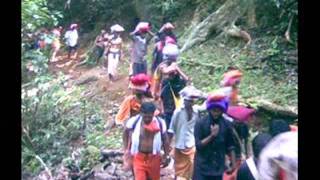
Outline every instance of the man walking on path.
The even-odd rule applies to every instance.
[[[149,179],[154,180],[160,180],[160,173],[161,163],[163,167],[167,166],[170,161],[169,152],[169,148],[168,139],[166,133],[166,125],[163,119],[158,117],[154,116],[154,112],[156,109],[155,105],[151,102],[145,102],[141,104],[140,114],[130,118],[126,124],[126,129],[124,133],[123,139],[125,151],[125,154],[131,154],[133,157],[133,165],[134,175],[136,180],[145,180]],[[160,154],[162,145],[163,146],[165,158],[162,158]]]
[[[101,33],[97,36],[95,40],[94,54],[95,56],[93,57],[95,57],[94,61],[98,64],[100,59],[103,55],[104,51],[104,36],[106,33],[106,31],[105,30],[101,30]]]
[[[222,180],[222,176],[225,170],[225,156],[228,152],[231,157],[231,167],[228,171],[230,174],[235,168],[235,155],[234,148],[235,144],[232,132],[232,124],[221,115],[226,112],[228,108],[228,102],[226,98],[222,96],[214,95],[209,95],[206,102],[206,108],[209,114],[196,122],[194,132],[196,148],[196,151],[194,163],[194,169],[193,180]]]
[[[70,59],[71,57],[71,55],[73,55],[72,58],[75,58],[77,57],[77,52],[76,52],[78,45],[78,34],[77,30],[78,26],[77,24],[72,24],[71,23],[70,28],[66,33],[64,37],[66,39],[66,43],[68,47],[68,59]]]
[[[168,44],[170,45],[165,46],[163,52],[164,57],[164,61],[158,66],[154,74],[152,82],[152,90],[153,96],[157,101],[160,96],[161,99],[162,109],[167,126],[170,126],[171,118],[176,107],[176,101],[179,96],[179,92],[186,86],[186,82],[190,80],[186,74],[182,71],[176,62],[179,54],[178,46],[172,44]]]
[[[145,102],[153,100],[147,95],[149,95],[148,90],[150,85],[149,84],[149,77],[145,74],[138,74],[130,78],[129,89],[133,90],[132,91],[132,94],[126,97],[122,103],[121,104],[118,112],[115,118],[115,120],[116,124],[120,124],[124,125],[126,120],[138,114],[139,114],[141,105],[144,101]]]
[[[131,56],[131,61],[130,76],[133,75],[140,74],[138,73],[143,73],[147,74],[147,62],[145,57],[147,53],[147,47],[149,43],[152,38],[146,38],[147,33],[151,35],[151,36],[155,36],[154,35],[151,31],[151,24],[149,23],[144,22],[140,22],[134,31],[129,34],[131,35],[133,42]]]
[[[124,31],[124,28],[121,26],[117,24],[115,25],[114,25],[110,28],[111,30],[112,35],[109,40],[109,44],[108,51],[104,53],[108,54],[107,55],[108,65],[108,74],[109,80],[113,81],[115,80],[114,78],[116,74],[117,68],[118,63],[121,57],[122,45],[122,38],[120,37],[120,33]]]
[[[192,178],[193,168],[193,163],[195,151],[194,126],[195,122],[199,120],[199,115],[197,109],[193,108],[194,100],[202,97],[202,92],[192,86],[188,86],[180,91],[180,95],[184,102],[182,107],[175,110],[172,118],[168,132],[170,143],[173,136],[175,137],[174,161],[175,177],[178,178],[184,178],[188,180]]]

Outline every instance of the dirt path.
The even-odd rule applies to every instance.
[[[130,93],[128,89],[128,81],[127,70],[129,66],[128,61],[123,61],[119,63],[118,70],[118,74],[114,82],[109,81],[106,70],[102,65],[97,65],[93,67],[81,66],[76,66],[85,59],[85,49],[78,49],[78,55],[76,59],[68,59],[66,52],[62,52],[57,55],[58,62],[51,62],[49,65],[49,70],[52,74],[56,74],[61,72],[65,75],[70,77],[68,84],[71,86],[73,85],[77,85],[77,82],[87,79],[93,78],[96,79],[86,83],[82,84],[84,85],[87,93],[92,95],[91,99],[100,105],[105,110],[104,112],[105,122],[111,121],[112,116],[109,115],[115,113],[110,111],[118,106],[126,95]],[[102,57],[99,61],[105,61]],[[126,55],[123,59],[127,59]],[[102,62],[98,64],[103,64]]]
[[[128,72],[129,62],[128,64],[129,55],[127,51],[124,52],[124,56],[123,61],[119,62],[118,69],[118,74],[114,82],[109,81],[106,70],[102,65],[97,65],[93,67],[81,66],[76,66],[85,59],[85,49],[78,49],[78,55],[76,59],[67,59],[67,52],[60,52],[57,56],[58,62],[51,62],[49,65],[49,70],[52,74],[56,74],[60,72],[64,73],[64,75],[69,76],[68,84],[71,86],[77,85],[77,82],[82,81],[86,79],[95,79],[83,84],[85,88],[86,94],[90,94],[89,99],[98,104],[104,109],[103,113],[104,119],[106,123],[106,127],[110,127],[114,124],[110,122],[112,122],[120,104],[123,100],[130,92],[128,89]],[[162,178],[168,180],[172,179],[173,171],[172,163],[171,166],[161,170]],[[107,136],[117,132],[115,131],[121,131],[121,128],[116,127],[111,129],[106,135]],[[128,44],[125,44],[125,50],[128,50]],[[81,146],[81,141],[75,144],[77,144]],[[99,61],[104,61],[102,57]],[[101,62],[100,64],[105,64]]]

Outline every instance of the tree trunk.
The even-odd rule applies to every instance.
[[[220,32],[224,32],[229,35],[240,37],[246,39],[250,44],[251,36],[246,32],[241,30],[235,26],[235,22],[236,22],[238,18],[246,13],[248,8],[253,3],[250,3],[246,0],[227,0],[218,10],[211,14],[196,26],[192,31],[183,46],[180,52],[182,52],[192,47],[205,41],[210,34],[214,31],[218,33]]]
[[[247,20],[249,28],[253,28],[257,27],[256,14],[256,5],[254,0],[252,0],[251,5],[248,9],[247,16]]]

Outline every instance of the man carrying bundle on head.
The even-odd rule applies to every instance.
[[[76,51],[78,47],[78,37],[79,39],[77,28],[78,30],[78,25],[76,24],[72,24],[71,23],[70,28],[66,33],[65,35],[66,43],[68,47],[68,59],[70,58],[75,58],[77,57],[77,53]],[[71,56],[72,54],[72,57]]]
[[[117,69],[117,67],[118,63],[121,57],[122,45],[122,38],[120,37],[120,33],[124,31],[124,28],[121,26],[117,24],[115,25],[114,25],[110,28],[111,30],[112,35],[109,38],[108,44],[108,48],[106,52],[106,56],[108,63],[108,70],[107,68],[109,80],[114,81]]]
[[[184,178],[188,180],[192,178],[194,154],[195,154],[194,126],[199,119],[199,115],[198,111],[194,105],[195,101],[203,96],[201,91],[192,86],[187,86],[179,92],[180,96],[183,101],[183,105],[175,110],[173,115],[171,121],[168,132],[170,145],[173,137],[175,137],[174,159],[175,177],[178,178]]]
[[[189,79],[182,70],[181,70],[176,62],[179,54],[179,51],[177,46],[173,44],[169,44],[164,47],[163,52],[163,57],[164,61],[158,66],[153,76],[152,89],[153,96],[157,101],[159,97],[161,98],[162,110],[168,127],[170,124],[171,118],[174,111],[176,107],[177,99],[179,96],[179,92],[185,87],[187,82]]]
[[[193,180],[222,180],[222,177],[225,170],[225,155],[228,154],[231,156],[231,168],[227,170],[230,174],[234,171],[235,167],[235,154],[234,150],[235,144],[232,132],[232,124],[221,115],[227,112],[228,106],[228,99],[222,94],[210,94],[206,101],[206,109],[209,115],[203,116],[200,120],[196,122],[194,132],[195,139],[196,151],[194,162],[194,169]]]
[[[131,61],[130,76],[135,75],[140,73],[144,73],[147,74],[147,62],[145,57],[147,53],[147,47],[149,43],[152,38],[146,38],[146,33],[150,34],[153,38],[154,34],[151,31],[151,23],[145,22],[140,22],[136,27],[134,31],[130,33],[131,36],[133,41],[132,48],[131,57]]]
[[[157,34],[156,43],[155,48],[153,52],[153,57],[151,71],[153,74],[157,67],[163,60],[163,56],[162,51],[165,45],[171,43],[173,44],[177,44],[177,39],[175,35],[174,35],[172,31],[174,28],[174,26],[170,23],[165,23],[162,27]]]
[[[242,106],[229,106],[229,107],[226,113],[228,116],[232,118],[232,123],[234,128],[232,128],[235,141],[236,166],[235,170],[232,174],[224,173],[223,179],[226,180],[236,180],[237,170],[240,166],[242,162],[243,161],[250,156],[250,152],[249,151],[251,150],[249,140],[249,122],[254,121],[255,119],[255,110],[253,109]]]
[[[239,90],[239,86],[243,73],[238,70],[234,69],[232,69],[224,74],[223,76],[223,80],[221,82],[222,90],[225,91],[225,92],[230,99],[230,105],[237,105],[239,101],[239,96],[238,98]]]
[[[148,101],[152,101],[150,91],[150,81],[149,77],[145,74],[141,73],[131,77],[130,79],[129,88],[130,89],[132,90],[132,94],[126,97],[122,103],[121,104],[118,112],[115,118],[115,120],[116,124],[120,124],[124,125],[125,120],[134,116],[138,114],[140,110],[141,104],[142,103]]]

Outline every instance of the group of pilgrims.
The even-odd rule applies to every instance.
[[[244,74],[239,69],[229,68],[221,78],[220,88],[211,92],[204,92],[193,86],[190,77],[178,66],[179,51],[178,40],[174,33],[175,26],[169,22],[164,23],[157,33],[151,32],[152,24],[148,22],[139,22],[130,34],[132,45],[130,49],[130,60],[128,88],[131,90],[131,94],[124,98],[114,119],[116,125],[123,127],[123,168],[128,171],[132,171],[135,180],[160,180],[160,169],[166,167],[173,162],[174,172],[174,179],[181,180],[270,180],[297,180],[297,124],[288,124],[286,120],[276,119],[270,123],[269,132],[259,132],[253,135],[252,128],[259,123],[255,109],[244,104],[239,96],[239,86]],[[107,66],[107,73],[110,81],[116,84],[118,63],[123,60],[122,34],[125,30],[122,26],[116,24],[110,27],[110,33],[103,29],[95,40],[95,50],[97,61],[103,56]],[[69,56],[76,51],[78,38],[77,24],[72,24],[64,37],[68,46]],[[155,42],[150,69],[148,69],[147,56],[147,48],[153,38]],[[57,39],[53,44],[53,55],[51,60],[55,61],[56,52],[61,47]],[[55,36],[60,37],[60,29],[55,30]]]
[[[166,167],[173,162],[174,172],[174,179],[187,180],[259,180],[273,180],[277,179],[286,180],[297,180],[297,124],[290,124],[286,121],[281,119],[274,119],[270,124],[269,132],[258,131],[254,136],[251,132],[254,125],[261,123],[257,117],[255,109],[244,104],[239,96],[239,86],[244,74],[240,69],[230,67],[221,78],[220,88],[210,92],[204,92],[192,85],[191,78],[178,66],[179,49],[177,38],[174,33],[175,26],[169,22],[164,23],[157,33],[153,33],[151,22],[139,22],[130,34],[132,45],[130,51],[129,84],[127,84],[132,93],[124,98],[114,119],[116,125],[123,127],[123,139],[124,161],[123,168],[132,172],[136,180],[160,180],[160,169]],[[108,72],[110,80],[114,81],[117,65],[121,56],[121,42],[120,33],[125,30],[119,25],[114,25],[119,27],[113,30],[113,40],[109,41],[109,51],[105,51],[108,64]],[[156,39],[152,55],[152,62],[149,70],[146,57],[148,46],[152,39]],[[110,50],[111,47],[117,47],[116,50]]]

